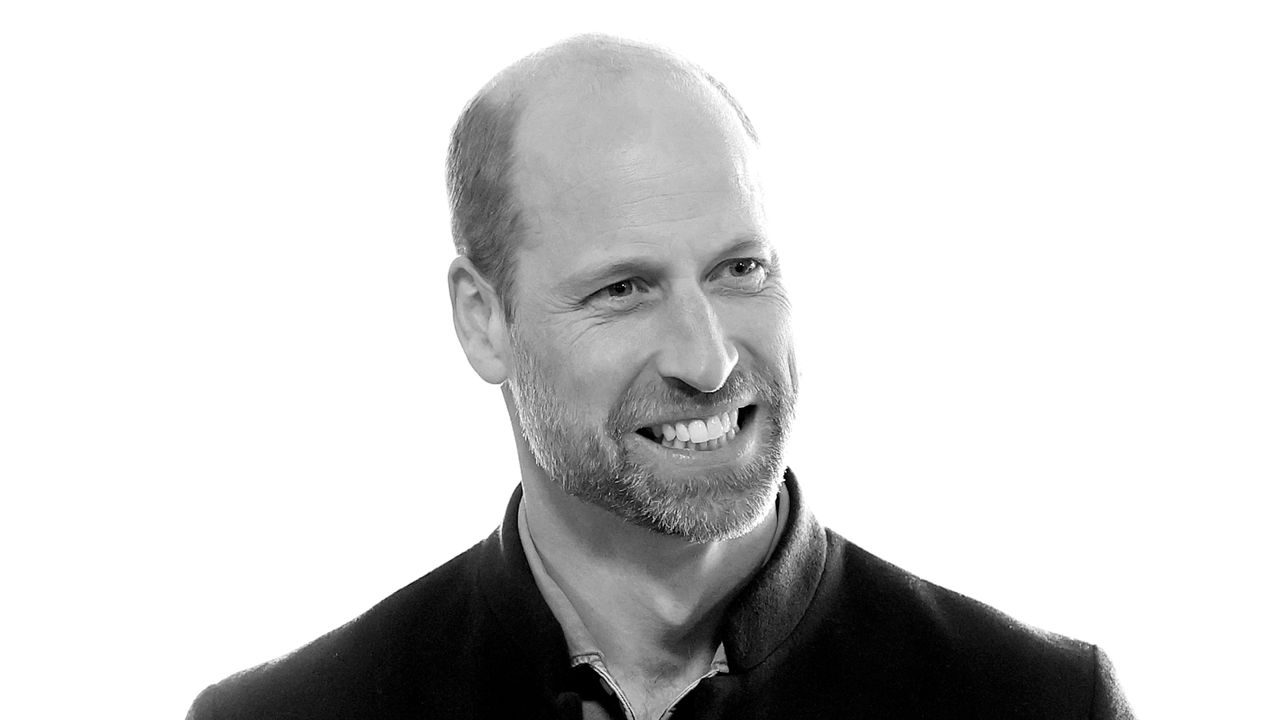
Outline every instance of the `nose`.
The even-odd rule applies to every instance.
[[[667,380],[680,382],[702,393],[710,393],[720,389],[725,383],[738,362],[739,356],[737,348],[728,338],[712,304],[702,289],[673,294],[660,336],[656,370]]]

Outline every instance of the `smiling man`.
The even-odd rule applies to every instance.
[[[475,372],[501,387],[519,452],[520,482],[501,527],[490,538],[392,596],[359,618],[281,659],[208,688],[193,705],[190,718],[1109,718],[1129,716],[1103,655],[1093,646],[1024,626],[984,605],[921,580],[861,550],[818,524],[782,459],[797,394],[788,302],[774,241],[767,233],[752,124],[726,90],[700,69],[658,48],[592,35],[573,39],[518,62],[495,78],[462,113],[450,149],[449,183],[458,256],[447,274],[458,338]]]

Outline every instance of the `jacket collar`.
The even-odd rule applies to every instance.
[[[788,638],[810,606],[825,564],[826,545],[824,532],[805,503],[794,474],[788,469],[784,476],[791,506],[780,538],[768,562],[730,604],[721,637],[731,672],[746,671],[763,661]],[[483,543],[479,579],[486,601],[509,640],[509,648],[533,665],[550,687],[564,687],[569,666],[568,651],[562,629],[541,595],[529,566],[520,538],[517,521],[523,491],[517,487],[510,501],[501,527]]]
[[[790,509],[781,538],[768,562],[730,605],[723,635],[731,671],[748,670],[763,661],[790,636],[809,608],[814,597],[825,566],[827,546],[825,532],[806,504],[794,473],[788,468],[783,476],[789,493]]]

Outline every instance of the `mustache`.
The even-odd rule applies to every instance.
[[[629,388],[610,415],[609,426],[618,436],[650,423],[656,418],[683,417],[697,417],[707,414],[710,409],[764,402],[775,407],[782,391],[764,375],[756,372],[743,372],[735,369],[718,390],[706,393],[667,382],[650,383]]]

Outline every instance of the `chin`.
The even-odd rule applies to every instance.
[[[641,473],[618,479],[613,487],[605,507],[631,523],[665,536],[678,537],[697,544],[734,539],[748,533],[767,517],[774,505],[781,474],[780,468],[761,467],[746,469],[718,478],[719,473],[711,473],[696,479],[668,480]]]

